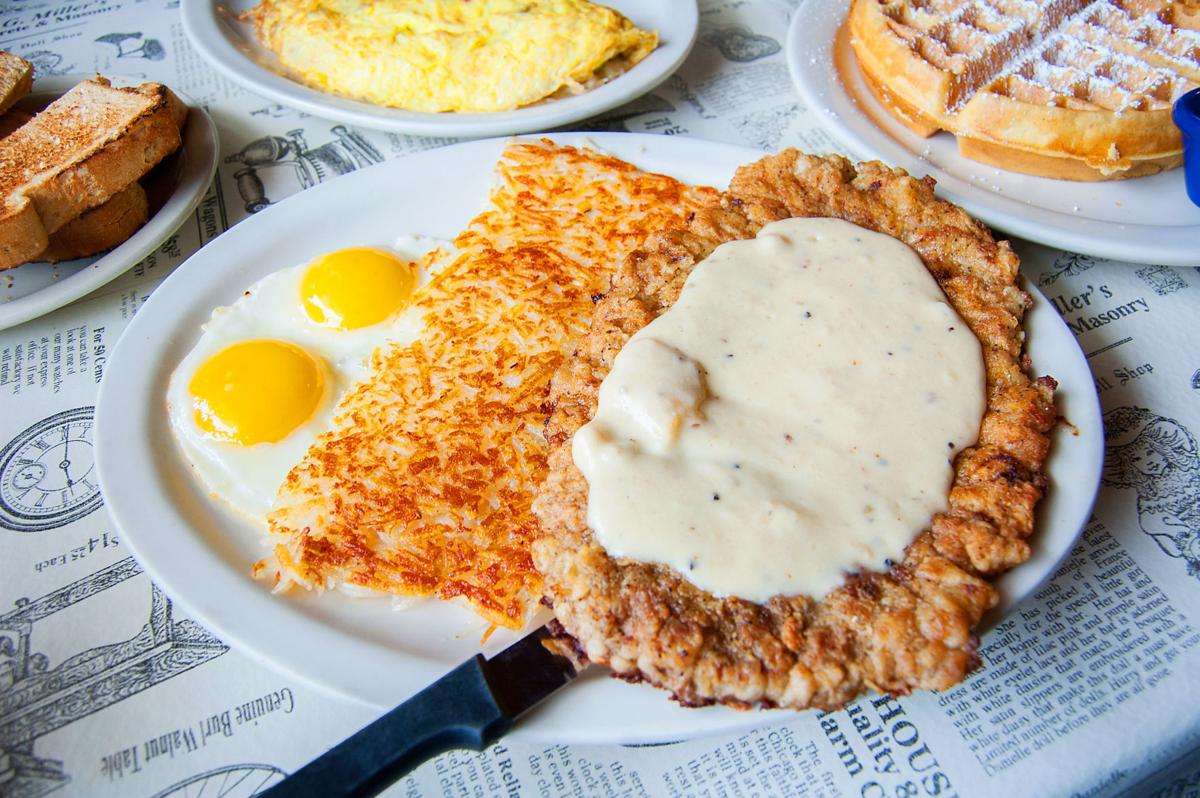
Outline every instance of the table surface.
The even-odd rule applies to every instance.
[[[771,713],[764,728],[742,735],[644,748],[499,745],[482,753],[454,752],[429,763],[393,788],[394,795],[1035,795],[1198,794],[1200,771],[1189,763],[1200,736],[1200,695],[1188,672],[1200,665],[1200,369],[1200,269],[1113,263],[1017,241],[1025,275],[1052,300],[1088,358],[1105,413],[1107,462],[1101,496],[1079,544],[1048,584],[980,641],[981,671],[947,693],[863,699],[842,713]],[[78,483],[86,485],[93,405],[106,358],[131,316],[174,266],[238,221],[296,191],[380,161],[452,142],[350,128],[261,100],[223,79],[190,50],[172,0],[25,1],[0,5],[0,46],[33,61],[40,76],[96,71],[162,81],[206,105],[219,127],[223,158],[213,185],[191,220],[132,271],[73,305],[0,334],[0,798],[47,795],[254,795],[372,718],[370,709],[340,701],[252,661],[191,620],[151,583],[123,546],[98,493],[61,501],[46,490],[44,521],[36,525],[9,512],[22,486],[12,481],[22,453],[69,443]],[[840,149],[796,98],[781,50],[793,4],[768,0],[702,1],[700,40],[681,70],[653,93],[577,128],[687,135],[764,148]],[[0,303],[24,280],[60,280],[71,267],[0,275]]]

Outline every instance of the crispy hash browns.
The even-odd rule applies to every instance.
[[[607,664],[621,677],[663,686],[685,705],[769,706],[838,708],[867,689],[903,694],[915,689],[944,689],[960,680],[979,663],[973,627],[998,598],[988,579],[1028,559],[1035,506],[1044,489],[1043,466],[1056,416],[1053,379],[1029,380],[1020,322],[1030,300],[1017,286],[1018,260],[1006,242],[999,242],[961,209],[933,197],[933,180],[917,180],[877,162],[854,165],[839,156],[815,157],[788,150],[739,169],[720,207],[701,210],[683,228],[656,235],[626,260],[596,310],[591,329],[553,380],[547,438],[551,447],[549,475],[534,506],[545,531],[532,548],[557,619],[590,660]],[[586,521],[588,485],[572,461],[571,435],[594,414],[599,384],[627,339],[674,303],[690,270],[722,242],[752,237],[767,222],[797,216],[837,217],[892,236],[912,246],[981,343],[987,375],[987,404],[977,445],[958,455],[947,512],[938,514],[889,571],[857,573],[819,602],[803,596],[775,597],[764,605],[708,594],[666,567],[610,557],[594,539]]]
[[[691,187],[599,153],[544,142],[511,144],[502,156],[490,205],[454,241],[456,251],[414,301],[425,327],[415,344],[380,348],[371,358],[368,377],[342,400],[334,422],[287,477],[268,522],[275,561],[257,565],[258,573],[276,578],[279,587],[356,588],[408,596],[461,597],[491,623],[519,629],[542,587],[528,551],[537,525],[530,508],[534,488],[545,476],[547,448],[542,436],[550,378],[588,326],[597,293],[604,290],[618,264],[653,231],[680,226],[687,215],[718,201],[716,190]]]

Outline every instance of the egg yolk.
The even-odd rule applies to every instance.
[[[412,265],[386,252],[372,248],[361,247],[339,250],[322,256],[313,261],[304,274],[300,286],[302,304],[309,318],[318,325],[345,330],[361,328],[383,321],[409,302],[417,281]]]
[[[243,445],[278,442],[311,417],[323,399],[325,378],[323,364],[315,357],[300,347],[284,341],[263,339],[236,343],[209,357],[196,371],[189,384],[195,421],[201,429],[219,439]]]

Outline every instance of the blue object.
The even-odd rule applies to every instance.
[[[1182,132],[1185,182],[1188,195],[1193,203],[1200,207],[1200,88],[1185,93],[1176,102],[1173,109],[1173,120]]]

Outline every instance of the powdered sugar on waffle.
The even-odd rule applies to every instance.
[[[1118,112],[1164,108],[1190,86],[1200,82],[1200,32],[1170,25],[1167,2],[1122,0],[911,0],[891,5],[887,14],[910,31],[898,31],[927,62],[954,75],[946,110],[955,114],[978,92],[1002,93],[1024,102],[1079,109],[1103,109]]]
[[[1035,52],[1015,67],[1015,74],[1043,93],[1038,99],[1049,104],[1081,109],[1100,108],[1117,112],[1165,107],[1182,91],[1187,82],[1171,71],[1151,66],[1145,62],[1077,38],[1067,33],[1055,33]],[[1013,95],[1011,80],[1005,90]],[[992,90],[998,89],[1001,85],[998,80]]]

